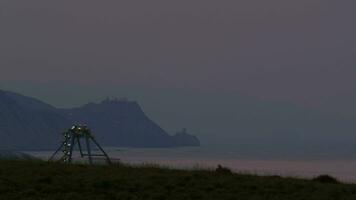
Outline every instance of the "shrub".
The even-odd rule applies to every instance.
[[[218,173],[228,174],[232,174],[232,171],[228,168],[224,167],[220,165],[219,164],[215,171]]]
[[[321,175],[319,176],[318,176],[313,179],[312,180],[316,182],[325,183],[329,183],[336,184],[340,182],[335,178],[329,175]]]

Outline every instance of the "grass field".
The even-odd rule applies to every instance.
[[[262,200],[274,199],[287,200],[302,199],[311,200],[344,199],[356,200],[356,185],[336,183],[323,183],[317,181],[278,177],[276,176],[264,177],[252,175],[234,174],[224,169],[215,171],[201,170],[185,171],[160,168],[152,166],[133,167],[122,165],[108,166],[67,165],[34,161],[0,161],[0,200],[39,199],[54,199],[63,200],[67,199],[84,200],[117,199],[124,200],[129,199],[134,200],[138,199],[147,200],[154,199],[161,200],[170,199],[175,200],[192,199],[237,200],[241,199]]]

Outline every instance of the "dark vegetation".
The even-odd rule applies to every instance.
[[[155,199],[159,200],[168,199],[195,199],[231,200],[240,199],[262,200],[275,199],[287,200],[302,199],[308,200],[349,199],[356,200],[356,185],[337,183],[326,181],[315,181],[291,178],[283,178],[276,176],[265,177],[250,175],[235,174],[221,166],[215,170],[195,170],[191,171],[166,169],[153,166],[132,167],[123,165],[105,166],[67,165],[37,161],[0,161],[0,199],[8,200],[29,199],[45,199],[62,200],[69,199],[82,200],[118,199],[122,200],[129,199],[134,200],[139,199],[146,200]]]
[[[316,177],[312,180],[314,181],[324,183],[331,183],[336,184],[340,182],[335,178],[328,175],[321,175]]]

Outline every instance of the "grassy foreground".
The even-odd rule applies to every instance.
[[[118,199],[122,200],[129,199],[134,200],[139,199],[146,200],[155,199],[160,200],[169,199],[174,200],[178,199],[231,200],[244,199],[259,200],[278,199],[285,200],[304,199],[308,200],[345,199],[356,200],[356,185],[324,183],[314,181],[288,178],[272,177],[263,177],[251,175],[232,174],[227,171],[221,170],[217,172],[200,170],[194,171],[175,170],[152,167],[104,166],[66,165],[36,161],[0,161],[0,200],[23,199],[45,199],[62,200],[69,199],[82,200]]]

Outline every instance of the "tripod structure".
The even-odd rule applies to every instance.
[[[63,133],[64,140],[60,146],[54,153],[50,158],[49,161],[53,161],[56,155],[62,152],[63,154],[59,161],[64,163],[71,164],[73,159],[73,152],[75,145],[77,145],[80,153],[81,158],[88,157],[89,164],[93,164],[93,157],[105,157],[108,164],[112,164],[111,160],[107,154],[95,139],[90,130],[87,126],[83,125],[75,125],[70,129],[69,129]],[[93,142],[100,151],[101,154],[92,154],[92,152],[90,142]],[[85,149],[83,149],[81,144],[81,140],[84,140],[86,145],[86,151],[82,151]]]

